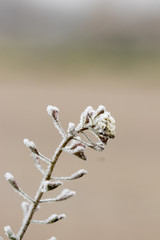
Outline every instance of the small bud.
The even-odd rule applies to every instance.
[[[78,157],[82,159],[83,160],[87,160],[87,158],[84,153],[84,147],[80,146],[77,146],[75,150],[74,148],[73,154]]]
[[[62,185],[64,184],[60,181],[51,182],[49,181],[45,181],[43,185],[42,192],[50,191]]]
[[[90,120],[91,115],[92,117],[93,112],[93,108],[90,106],[89,105],[81,115],[80,118],[80,124],[83,128],[86,124],[89,124]]]
[[[19,188],[12,174],[8,172],[5,174],[6,181],[7,180],[15,190],[19,191]]]
[[[74,173],[70,176],[70,180],[73,180],[78,179],[85,175],[86,173],[87,175],[87,171],[83,169],[80,170]]]
[[[47,107],[47,111],[49,115],[53,118],[54,118],[54,120],[58,121],[58,117],[59,109],[56,107],[50,105]]]
[[[66,218],[66,215],[64,214],[58,215],[54,214],[52,215],[48,218],[45,220],[46,224],[49,224],[54,223],[62,219]]]
[[[33,222],[39,224],[49,224],[54,223],[62,219],[66,218],[66,215],[64,214],[59,215],[55,214],[52,215],[46,219],[44,220],[30,220]]]
[[[104,106],[100,105],[97,109],[95,115],[95,117],[99,116],[99,115],[104,113],[106,110]]]
[[[39,154],[35,144],[33,141],[29,141],[28,139],[24,139],[23,141],[27,148],[29,148],[32,152],[33,153],[38,155]]]
[[[55,201],[60,201],[68,199],[76,194],[76,192],[74,191],[72,191],[68,189],[64,189],[61,193],[61,194],[57,196],[54,200]]]
[[[85,145],[83,143],[76,141],[78,140],[73,140],[71,144],[70,145],[65,147],[64,150],[65,151],[71,154],[73,154],[80,158],[84,160],[87,160],[87,158],[84,153]]]
[[[14,240],[19,240],[19,236],[18,238],[13,232],[10,226],[5,226],[4,229],[5,233],[9,239]]]
[[[68,128],[67,132],[71,135],[73,136],[76,135],[75,124],[70,122],[68,126]]]

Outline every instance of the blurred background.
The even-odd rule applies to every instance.
[[[55,170],[55,176],[66,176],[82,168],[87,169],[88,173],[83,179],[64,184],[64,188],[78,191],[75,197],[62,203],[43,205],[34,218],[45,219],[53,213],[66,213],[67,219],[52,225],[45,226],[31,225],[28,230],[24,239],[48,239],[52,236],[56,236],[57,240],[68,239],[79,239],[141,240],[160,240],[160,173],[159,127],[160,117],[160,111],[159,107],[160,99],[160,2],[156,0],[67,0],[30,0],[26,1],[14,0],[0,0],[0,93],[1,127],[0,141],[1,151],[0,186],[1,190],[0,211],[1,215],[0,224],[0,235],[4,237],[3,229],[4,225],[10,225],[16,233],[21,225],[22,213],[20,205],[22,199],[13,191],[4,178],[4,174],[8,171],[14,175],[21,188],[33,197],[39,185],[42,175],[33,167],[33,161],[22,143],[23,137],[33,140],[44,155],[51,157],[61,139],[45,111],[47,105],[54,105],[60,108],[60,120],[66,130],[69,121],[78,123],[81,112],[90,104],[96,109],[100,104],[105,105],[108,111],[115,117],[117,125],[116,139],[109,142],[104,152],[98,153],[87,149],[88,162],[85,162],[64,153]],[[48,195],[50,197],[59,193],[62,189],[59,189]]]

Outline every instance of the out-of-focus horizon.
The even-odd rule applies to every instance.
[[[46,1],[39,1],[35,0],[29,1],[20,1],[0,0],[0,42],[7,41],[11,42],[16,41],[28,44],[47,44],[58,45],[62,44],[78,43],[90,41],[94,44],[103,43],[102,44],[116,42],[122,44],[136,44],[138,43],[144,46],[144,44],[148,46],[158,44],[160,40],[160,2],[151,0],[146,1],[142,0],[136,1],[129,1],[123,0],[119,1],[97,0],[75,1],[71,0],[67,1],[62,0]]]
[[[14,71],[24,69],[29,72],[32,69],[40,69],[45,72],[52,73],[57,71],[66,74],[66,70],[73,73],[79,69],[79,72],[96,70],[114,73],[119,71],[129,72],[129,75],[132,71],[142,71],[148,76],[148,72],[154,75],[153,79],[158,83],[160,54],[159,48],[160,36],[160,2],[151,0],[146,1],[142,0],[132,1],[123,0],[119,1],[99,0],[74,1],[54,0],[41,1],[35,0],[23,1],[17,0],[13,1],[9,0],[0,0],[0,61],[1,69],[7,72],[7,67],[14,68]]]

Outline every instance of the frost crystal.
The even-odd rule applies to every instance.
[[[54,237],[49,238],[51,239],[47,239],[50,240],[56,240],[56,238]]]

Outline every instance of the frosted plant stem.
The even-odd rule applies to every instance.
[[[71,136],[64,138],[57,149],[56,149],[55,153],[52,158],[46,171],[45,175],[42,180],[39,188],[37,192],[33,203],[31,204],[27,214],[25,217],[21,227],[17,235],[18,239],[21,240],[23,237],[27,229],[30,224],[35,211],[39,203],[41,198],[42,198],[43,192],[41,191],[43,184],[43,182],[49,180],[51,176],[53,170],[55,166],[57,161],[58,161],[59,157],[63,150],[63,149],[73,137]]]

